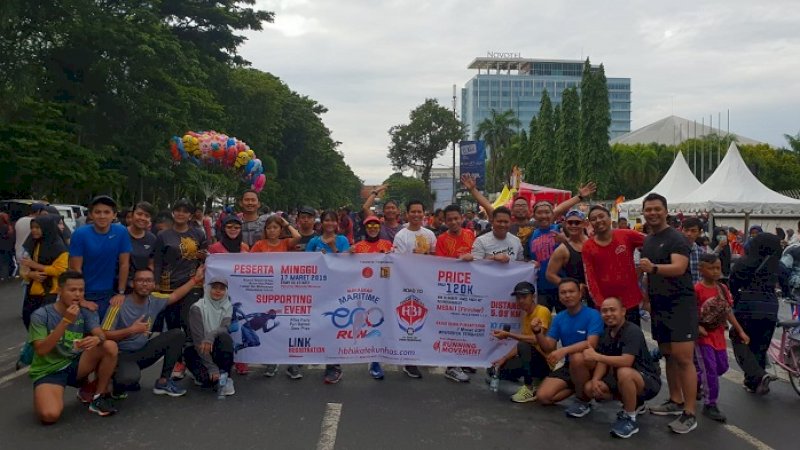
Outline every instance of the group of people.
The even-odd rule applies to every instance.
[[[406,223],[400,221],[400,204],[385,200],[381,218],[371,212],[385,185],[370,193],[358,217],[364,238],[360,240],[339,212],[300,207],[292,223],[280,214],[263,214],[257,193],[247,190],[239,200],[240,213],[227,212],[219,221],[216,233],[195,217],[197,209],[187,199],[174,202],[170,217],[159,216],[148,202],[137,203],[123,225],[116,221],[117,203],[107,195],[94,198],[89,206],[91,223],[76,229],[67,245],[54,219],[45,214],[33,217],[23,265],[29,268],[22,315],[33,354],[30,375],[34,382],[34,407],[42,423],[56,423],[62,411],[65,386],[79,387],[78,396],[94,414],[109,415],[116,412],[115,401],[140,388],[141,371],[163,359],[160,375],[152,387],[156,395],[182,396],[187,392],[178,381],[189,371],[196,384],[217,390],[220,395],[234,395],[233,370],[243,376],[251,368],[235,362],[230,327],[235,312],[223,278],[204,279],[203,261],[209,253],[312,251],[330,253],[367,253],[390,252],[509,263],[527,261],[537,266],[536,279],[519,282],[512,291],[522,312],[520,332],[494,330],[496,339],[517,339],[518,345],[490,367],[488,375],[523,382],[510,400],[548,405],[576,396],[565,414],[578,419],[592,411],[594,401],[618,399],[623,403],[611,433],[625,439],[638,431],[637,416],[661,388],[660,367],[647,347],[640,325],[640,307],[650,311],[652,334],[665,358],[669,399],[648,409],[652,414],[677,416],[668,426],[676,433],[688,433],[697,427],[696,400],[702,398],[706,417],[725,421],[717,406],[719,378],[727,368],[725,330],[731,325],[730,338],[749,391],[767,394],[771,377],[764,371],[766,349],[777,318],[775,291],[781,239],[764,232],[753,238],[744,257],[731,269],[729,287],[719,281],[724,271],[719,248],[704,254],[695,241],[702,225],[687,219],[679,230],[668,224],[666,199],[654,193],[644,199],[643,211],[649,234],[612,226],[611,214],[602,204],[588,207],[588,215],[576,208],[596,191],[593,183],[581,187],[578,195],[556,206],[543,200],[531,206],[524,197],[513,199],[512,208],[494,207],[476,189],[474,178],[464,177],[462,181],[492,220],[484,233],[475,235],[457,204],[444,208],[439,223],[424,227],[425,206],[417,200],[404,204]],[[471,368],[447,367],[445,377],[457,382],[470,381]],[[338,383],[344,374],[339,364],[325,367],[324,383]],[[290,364],[284,372],[292,379],[303,378],[302,367]],[[368,370],[373,379],[385,378],[380,364],[372,362]],[[408,365],[402,369],[408,377],[422,378],[419,367]],[[264,376],[277,375],[278,365],[267,365]]]

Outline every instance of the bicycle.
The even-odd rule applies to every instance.
[[[768,354],[773,363],[780,367],[788,373],[790,383],[798,395],[800,395],[800,320],[790,320],[786,321],[780,321],[777,325],[783,329],[780,340],[775,339],[771,341]],[[800,305],[799,301],[785,299],[784,301],[796,308]]]

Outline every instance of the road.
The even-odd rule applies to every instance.
[[[142,379],[143,390],[118,403],[120,413],[107,419],[94,416],[75,400],[73,388],[68,390],[64,415],[57,425],[43,428],[33,417],[30,381],[25,373],[14,373],[14,360],[25,335],[18,312],[21,290],[18,284],[11,282],[0,285],[0,393],[3,405],[0,409],[0,432],[3,448],[32,449],[58,444],[61,449],[105,448],[126,450],[168,445],[173,449],[193,448],[248,449],[252,448],[303,449],[513,449],[529,447],[616,449],[640,448],[659,449],[687,448],[752,449],[797,449],[796,423],[800,398],[786,382],[775,382],[769,396],[760,397],[745,393],[738,382],[742,376],[732,360],[731,371],[721,382],[720,409],[730,417],[726,426],[700,417],[699,429],[685,436],[671,434],[666,425],[670,419],[646,415],[639,418],[641,431],[629,440],[612,439],[608,432],[619,404],[607,402],[583,419],[567,419],[562,406],[542,407],[534,403],[514,404],[507,398],[517,387],[509,383],[502,384],[500,394],[488,390],[481,373],[474,375],[471,383],[457,384],[444,378],[440,368],[425,368],[423,380],[409,379],[394,367],[388,367],[385,381],[371,380],[364,365],[346,366],[343,380],[337,385],[323,385],[321,367],[306,368],[304,379],[295,382],[283,376],[263,378],[258,370],[245,377],[235,377],[237,394],[223,401],[183,380],[190,392],[183,398],[158,397],[148,392],[157,374],[150,368]],[[664,400],[665,388],[656,401]]]

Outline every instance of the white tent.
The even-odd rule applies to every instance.
[[[636,199],[624,202],[620,204],[620,211],[633,212],[641,212],[643,199],[649,194],[654,192],[666,197],[669,204],[675,201],[683,198],[688,194],[701,186],[700,182],[696,178],[691,171],[682,153],[678,152],[673,164],[658,184],[654,187],[646,194]]]
[[[691,212],[745,213],[758,214],[800,215],[800,200],[785,196],[769,189],[756,178],[745,164],[735,143],[731,143],[726,155],[712,175],[700,187],[678,199],[670,199],[669,205],[670,209]]]

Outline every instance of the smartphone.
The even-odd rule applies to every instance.
[[[728,239],[726,235],[723,235],[719,237],[719,242],[723,243],[727,243],[727,239]]]

